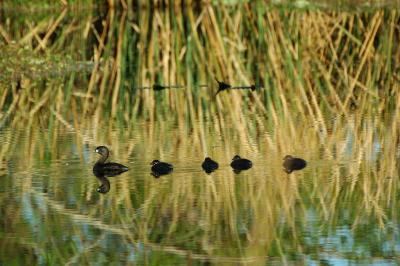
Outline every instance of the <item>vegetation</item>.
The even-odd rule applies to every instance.
[[[398,253],[398,153],[400,134],[400,46],[400,16],[397,10],[369,10],[362,12],[344,12],[309,9],[272,8],[260,2],[224,5],[178,6],[163,5],[138,11],[132,8],[93,8],[81,13],[76,9],[53,12],[35,10],[32,16],[9,12],[0,17],[0,138],[2,146],[0,153],[2,184],[0,188],[0,258],[7,258],[6,264],[28,264],[33,261],[39,264],[79,264],[116,262],[171,263],[255,263],[322,262],[331,256],[354,262],[391,261]],[[92,148],[100,143],[112,145],[113,160],[130,163],[131,171],[113,180],[110,194],[101,195],[96,192],[98,182],[91,174],[90,164],[95,160]],[[171,178],[152,179],[148,174],[149,162],[157,156],[179,165]],[[289,176],[281,170],[281,158],[288,153],[301,155],[311,163],[304,171]],[[252,158],[256,167],[238,176],[232,173],[226,163],[237,153]],[[221,163],[221,169],[211,176],[202,174],[195,159],[209,154]],[[261,85],[262,90],[225,90],[216,96],[217,85],[215,78],[233,85]],[[144,88],[155,84],[185,86],[159,91]]]
[[[325,129],[325,115],[341,113],[348,116],[350,108],[356,108],[366,112],[382,112],[395,107],[398,97],[399,71],[399,14],[395,11],[373,11],[365,13],[342,13],[311,11],[268,10],[260,4],[237,4],[216,9],[211,6],[205,6],[200,9],[180,9],[176,7],[151,10],[135,14],[112,10],[108,12],[97,10],[88,16],[77,19],[72,13],[65,10],[57,14],[48,14],[35,20],[20,21],[5,17],[12,23],[2,25],[2,45],[17,47],[12,50],[2,49],[2,67],[6,72],[2,76],[7,82],[3,85],[0,106],[7,113],[13,112],[17,121],[21,121],[19,114],[29,112],[31,119],[47,121],[74,108],[80,113],[117,117],[126,124],[139,116],[154,121],[156,114],[164,118],[173,115],[181,124],[215,114],[228,114],[244,128],[245,119],[239,119],[252,113],[262,113],[274,125],[294,119],[293,114],[303,117],[312,116]],[[247,91],[231,91],[214,96],[216,89],[215,78],[237,85],[262,84],[265,88],[252,93]],[[137,89],[143,86],[157,84],[185,85],[186,89],[172,89],[165,92]],[[91,66],[90,73],[81,73],[82,66]],[[70,73],[73,69],[79,74],[60,76],[59,72]],[[57,74],[61,83],[46,78]],[[8,63],[9,54],[20,54]],[[41,82],[46,84],[44,89],[38,87]],[[30,25],[21,29],[21,22]],[[26,49],[33,51],[31,55],[27,55]],[[71,122],[71,116],[62,118]],[[66,58],[65,62],[60,62],[59,58]],[[31,78],[42,75],[43,79]],[[10,83],[9,76],[15,81]]]

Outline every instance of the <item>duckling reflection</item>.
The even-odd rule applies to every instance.
[[[98,146],[94,151],[102,156],[98,160],[93,167],[93,174],[100,180],[102,184],[97,190],[98,192],[103,193],[107,193],[110,189],[110,181],[105,177],[111,177],[119,175],[129,170],[129,168],[121,164],[112,162],[106,162],[109,156],[109,151],[107,147],[103,146]]]
[[[151,174],[155,177],[157,178],[161,176],[162,175],[166,175],[172,172],[173,170],[173,165],[168,163],[159,161],[160,160],[154,160],[149,164],[153,166],[151,168],[152,173]]]
[[[306,167],[307,163],[304,159],[294,157],[290,155],[286,155],[283,160],[284,160],[283,165],[284,171],[289,174],[293,172],[293,171],[300,170]]]
[[[247,170],[251,168],[252,167],[252,163],[250,160],[243,158],[242,159],[239,155],[235,155],[232,160],[231,164],[230,164],[232,168],[233,168],[235,173],[239,173],[243,170]]]
[[[204,171],[208,174],[209,174],[218,169],[219,166],[217,162],[213,160],[209,157],[206,157],[203,163],[202,162],[202,167]]]

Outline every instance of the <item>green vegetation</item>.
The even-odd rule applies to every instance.
[[[95,114],[117,118],[126,125],[140,116],[154,121],[156,114],[162,118],[174,116],[182,123],[192,122],[218,113],[239,122],[239,127],[246,128],[244,119],[238,119],[256,112],[265,116],[274,125],[294,119],[293,113],[301,117],[312,116],[325,129],[324,120],[332,114],[348,115],[352,107],[367,113],[380,113],[395,109],[399,90],[398,30],[399,13],[395,11],[373,11],[366,13],[337,13],[333,12],[269,10],[260,4],[240,4],[242,12],[236,6],[226,6],[216,9],[211,6],[205,6],[200,10],[168,8],[143,11],[136,14],[113,10],[76,19],[73,12],[63,11],[23,22],[9,18],[10,23],[2,25],[2,45],[13,45],[19,55],[9,62],[4,55],[1,65],[5,71],[0,106],[7,114],[13,112],[17,121],[21,121],[19,114],[30,113],[29,119],[47,121],[72,109],[85,116]],[[225,92],[214,98],[216,84],[214,77],[236,85],[262,84],[265,88],[256,92],[240,91]],[[183,85],[187,88],[155,93],[137,88],[156,84]],[[78,75],[61,75],[63,87],[43,73],[53,76],[62,72],[67,74],[74,70]],[[92,66],[90,73],[81,73],[81,65]],[[74,120],[70,111],[67,117],[63,117],[65,121]],[[38,89],[39,82],[45,83],[46,87]],[[31,26],[21,28],[21,22]],[[33,79],[31,75],[43,77]],[[16,90],[17,84],[22,89]]]
[[[398,198],[399,175],[398,150],[400,135],[400,13],[396,10],[369,9],[363,12],[344,12],[309,9],[273,8],[260,1],[245,3],[231,1],[230,5],[168,6],[138,9],[80,8],[38,11],[31,16],[9,11],[0,17],[0,183],[0,263],[11,264],[73,264],[137,262],[150,264],[229,263],[257,264],[323,261],[332,253],[347,261],[369,263],[398,256]],[[113,160],[130,163],[131,171],[112,180],[111,192],[105,196],[95,192],[99,182],[91,175],[91,165],[95,158],[91,148],[100,144],[112,145]],[[152,179],[148,174],[149,162],[157,156],[171,160],[179,166],[171,178]],[[304,156],[310,163],[304,171],[288,176],[281,170],[282,156],[290,153]],[[227,164],[236,152],[254,159],[255,168],[238,176],[232,174]],[[201,173],[196,162],[208,154],[222,163],[221,169],[211,176]],[[264,89],[223,91],[216,97],[216,78],[234,85],[262,85]],[[155,84],[186,86],[157,92],[143,87]]]

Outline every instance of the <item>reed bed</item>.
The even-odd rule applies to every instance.
[[[72,113],[66,111],[74,109],[85,117],[113,117],[126,124],[140,117],[153,121],[173,116],[180,124],[216,116],[221,124],[230,116],[239,130],[246,130],[246,118],[253,113],[261,113],[271,124],[278,125],[283,120],[294,120],[293,113],[303,118],[309,115],[324,126],[325,114],[341,114],[348,116],[351,108],[364,112],[373,106],[375,112],[384,112],[395,107],[398,97],[399,71],[399,16],[398,12],[381,10],[361,13],[270,10],[257,4],[241,4],[232,6],[222,6],[218,9],[211,5],[204,5],[201,9],[172,7],[149,10],[135,14],[117,10],[97,11],[78,20],[67,10],[33,21],[21,22],[31,26],[20,29],[20,22],[16,25],[1,25],[3,45],[15,47],[11,54],[17,54],[21,46],[32,51],[30,55],[23,51],[12,65],[6,61],[1,64],[12,70],[2,84],[3,88],[1,97],[2,121],[12,113],[16,121],[26,120],[28,112],[30,119],[39,119],[45,122],[57,118],[57,114],[70,122],[74,119]],[[233,90],[214,96],[217,89],[215,78],[236,85],[259,85],[265,87],[255,92]],[[155,92],[139,88],[153,84],[172,85],[182,85],[186,88]],[[75,70],[81,72],[80,63],[89,65],[89,73],[70,73]],[[67,55],[64,65],[59,61]],[[43,63],[36,64],[39,57]]]

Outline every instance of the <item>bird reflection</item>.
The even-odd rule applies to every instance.
[[[149,164],[152,165],[151,170],[152,171],[151,174],[156,178],[157,178],[163,175],[166,175],[172,172],[173,170],[173,165],[165,162],[162,162],[158,160],[154,160]]]
[[[129,170],[129,168],[123,165],[118,163],[111,162],[105,163],[109,155],[109,151],[107,147],[103,146],[100,146],[95,149],[95,152],[100,154],[102,156],[98,160],[93,167],[93,173],[100,181],[103,184],[96,190],[101,193],[105,193],[109,192],[110,188],[110,183],[107,177],[111,177],[119,175]]]
[[[203,163],[202,162],[202,167],[204,171],[208,174],[209,174],[218,169],[219,166],[217,162],[213,160],[209,157],[206,157]]]
[[[102,176],[97,176],[97,177],[101,183],[101,185],[97,188],[97,192],[102,193],[104,194],[109,192],[110,188],[110,183],[108,179],[106,177]]]
[[[300,158],[296,158],[290,155],[286,155],[283,160],[284,160],[283,165],[284,171],[289,174],[293,172],[293,171],[300,170],[306,167],[307,163],[304,159]]]
[[[243,158],[242,159],[239,155],[235,155],[232,160],[231,164],[230,164],[233,169],[234,172],[238,174],[239,173],[243,170],[247,170],[251,168],[252,167],[252,163],[250,160]]]

